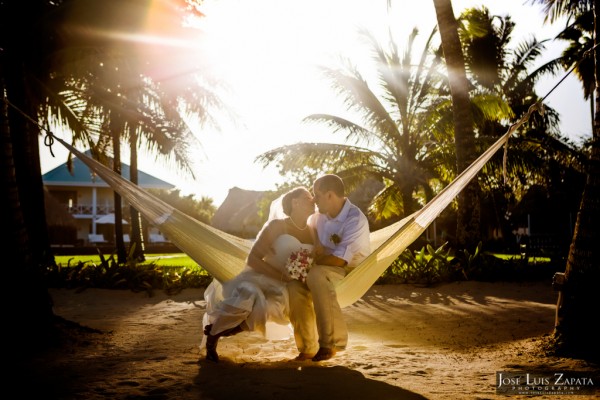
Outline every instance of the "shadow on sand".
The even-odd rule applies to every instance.
[[[218,364],[203,360],[199,362],[200,368],[194,383],[200,390],[203,398],[218,400],[241,398],[245,400],[272,399],[300,400],[311,399],[372,399],[416,400],[427,399],[423,396],[386,383],[366,378],[360,372],[344,367],[319,365],[309,362],[294,362],[254,363],[237,364],[223,358]]]

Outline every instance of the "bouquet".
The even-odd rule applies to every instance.
[[[292,252],[289,257],[286,264],[286,268],[292,278],[300,281],[305,283],[307,274],[309,270],[313,264],[314,260],[310,250],[302,248],[300,250]]]

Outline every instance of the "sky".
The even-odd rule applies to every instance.
[[[202,147],[193,152],[195,180],[177,173],[176,169],[150,155],[141,155],[139,166],[141,170],[173,184],[185,195],[210,196],[218,207],[233,187],[251,190],[273,190],[282,180],[274,166],[265,168],[255,162],[255,158],[263,152],[285,145],[301,142],[342,142],[344,137],[328,132],[326,128],[302,123],[302,118],[314,113],[344,114],[345,112],[317,71],[317,65],[336,65],[339,56],[348,57],[359,64],[366,57],[357,38],[357,28],[366,28],[384,39],[388,25],[392,27],[395,38],[402,49],[410,31],[417,26],[420,40],[424,41],[437,22],[432,0],[393,0],[389,14],[386,0],[306,0],[299,2],[284,0],[205,0],[198,48],[185,51],[200,51],[214,73],[228,85],[229,91],[222,96],[238,116],[235,123],[228,119],[222,121],[219,130],[209,127],[194,126],[193,130]],[[516,24],[512,39],[518,42],[535,36],[539,40],[553,38],[564,26],[564,21],[552,25],[544,24],[540,6],[524,0],[451,0],[456,15],[468,7],[485,5],[493,15],[510,15]],[[579,82],[571,74],[548,98],[546,102],[560,113],[562,133],[577,143],[592,135],[588,104],[584,101]],[[58,144],[53,147],[54,157],[41,145],[42,174],[65,162],[67,154]],[[537,86],[538,95],[544,96],[557,84],[564,74],[540,82]],[[564,42],[552,42],[541,63],[557,57],[565,46]],[[414,47],[418,53],[423,49],[418,41]]]

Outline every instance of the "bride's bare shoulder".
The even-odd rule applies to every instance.
[[[269,221],[267,225],[265,226],[263,234],[264,233],[265,233],[271,238],[275,238],[279,236],[284,233],[285,233],[286,229],[285,228],[285,223],[284,219],[274,219],[270,221]]]

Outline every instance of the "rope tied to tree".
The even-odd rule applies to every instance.
[[[50,129],[39,124],[39,122],[35,120],[17,106],[10,101],[5,95],[3,98],[4,102],[15,110],[25,118],[36,126],[42,131],[46,132],[44,139],[44,144],[49,150],[52,157],[55,157],[52,147],[54,143],[54,134]]]

